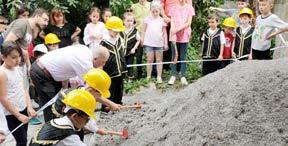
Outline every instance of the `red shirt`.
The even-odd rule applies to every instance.
[[[232,58],[232,46],[234,39],[235,38],[233,34],[229,33],[224,33],[225,38],[226,42],[224,46],[223,58],[225,59],[229,59]]]
[[[28,52],[29,58],[33,57],[34,55],[33,51],[34,47],[33,42],[31,42],[28,47]]]

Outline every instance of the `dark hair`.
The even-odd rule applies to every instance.
[[[20,15],[21,15],[26,12],[29,12],[30,13],[28,8],[23,6],[19,8],[18,7],[16,14],[17,19]]]
[[[35,10],[32,15],[32,17],[41,16],[44,14],[46,14],[48,17],[49,15],[48,11],[42,8],[38,8],[36,9]]]
[[[2,44],[1,53],[4,57],[6,57],[14,50],[16,50],[20,55],[22,58],[22,50],[15,42],[11,41],[7,41]]]
[[[237,2],[247,2],[247,0],[237,0]]]
[[[107,12],[111,12],[112,15],[112,9],[108,8],[105,8],[102,12],[101,16],[101,20],[104,21],[103,17],[106,11]]]
[[[52,25],[56,25],[56,22],[54,17],[56,16],[57,17],[61,15],[63,15],[63,22],[64,24],[68,22],[67,21],[64,13],[61,9],[55,8],[53,8],[50,13],[50,19],[49,17],[50,21],[50,22]]]
[[[90,16],[93,12],[97,12],[99,15],[99,21],[101,18],[101,10],[97,7],[92,7],[88,14],[88,22],[91,22],[90,17]]]
[[[123,15],[123,20],[128,16],[130,16],[134,18],[135,21],[135,18],[133,14],[134,13],[129,12],[125,12]]]
[[[80,110],[74,109],[69,109],[66,114],[67,116],[71,116],[75,113],[79,116],[83,117],[84,116],[90,117],[86,114],[86,113]]]
[[[219,18],[216,14],[212,14],[208,16],[207,19],[209,20],[214,19],[218,22],[219,22]]]

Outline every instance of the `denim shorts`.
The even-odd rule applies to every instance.
[[[155,51],[155,52],[162,51],[163,51],[163,47],[154,47],[148,46],[144,46],[146,53],[149,53]]]

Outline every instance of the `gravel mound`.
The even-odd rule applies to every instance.
[[[91,139],[95,140],[96,145],[112,145],[135,146],[153,145],[158,146],[163,145],[167,146],[182,145],[194,145],[198,146],[215,145],[288,145],[288,59],[280,59],[282,60],[260,61],[244,61],[234,63],[223,69],[208,75],[200,79],[196,82],[183,89],[164,93],[160,93],[155,90],[149,89],[142,90],[142,92],[132,97],[125,97],[124,103],[134,103],[139,100],[145,103],[143,108],[136,110],[128,109],[115,113],[111,113],[105,116],[101,115],[98,123],[99,127],[103,127],[117,131],[121,131],[123,127],[128,127],[130,136],[127,140],[116,136],[96,136]]]

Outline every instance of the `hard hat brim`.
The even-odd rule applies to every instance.
[[[111,95],[109,90],[105,90],[107,91],[100,92],[101,96],[107,98],[109,98]]]

